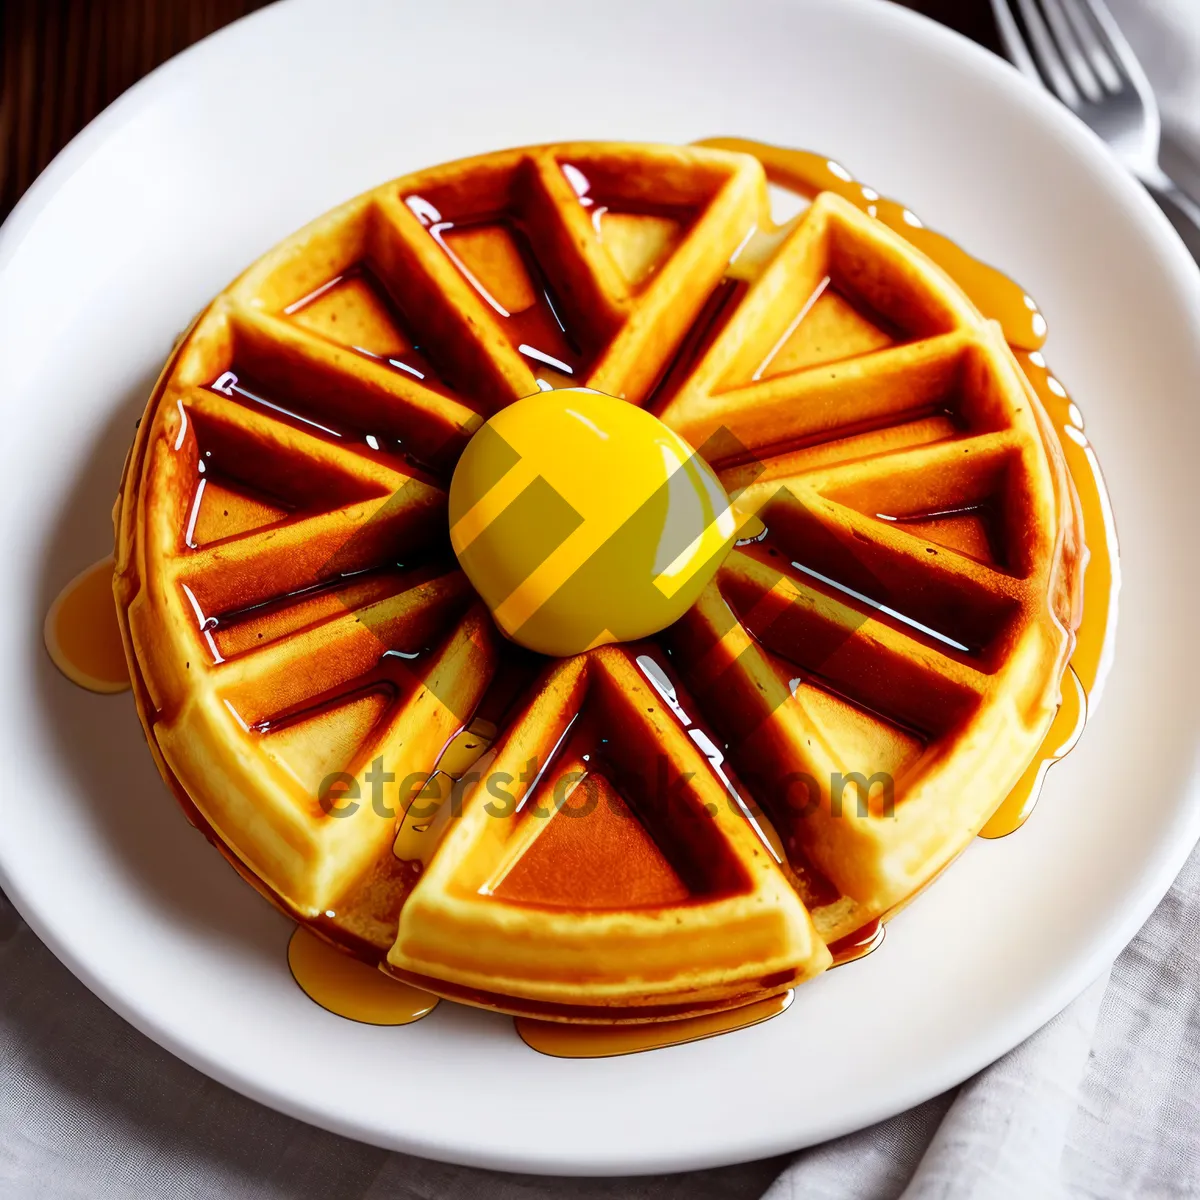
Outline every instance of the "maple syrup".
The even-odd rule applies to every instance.
[[[337,344],[346,345],[357,353],[402,372],[430,387],[452,393],[452,389],[408,330],[408,321],[381,281],[366,263],[360,263],[336,276],[287,306],[282,312],[294,323],[311,330]]]
[[[794,991],[789,990],[781,994],[765,998],[735,1009],[674,1020],[637,1025],[580,1025],[521,1017],[515,1020],[516,1031],[528,1047],[546,1055],[563,1058],[595,1058],[619,1056],[701,1040],[761,1023],[786,1011],[793,999]]]
[[[1038,753],[1013,789],[981,829],[981,836],[991,839],[1009,834],[1025,822],[1036,803],[1048,769],[1068,753],[1078,741],[1087,718],[1088,698],[1075,668],[1069,665],[1062,684],[1062,702]]]
[[[131,686],[112,589],[113,557],[108,556],[84,570],[63,588],[48,610],[43,631],[45,644],[52,661],[67,678],[84,689],[101,694],[112,694],[126,690]]]
[[[463,220],[448,220],[426,197],[411,195],[404,201],[468,283],[499,319],[513,346],[533,371],[541,391],[576,386],[584,373],[581,352],[565,322],[562,304],[542,272],[527,231],[509,214],[496,214]]]
[[[382,971],[335,948],[301,925],[292,935],[287,950],[289,968],[295,981],[308,997],[321,1007],[339,1016],[362,1023],[385,1026],[410,1024],[428,1015],[439,1004],[437,997],[385,975]]]
[[[1077,744],[1087,719],[1089,708],[1097,702],[1111,663],[1120,579],[1116,529],[1111,507],[1096,457],[1084,432],[1082,416],[1059,381],[1050,372],[1040,351],[1017,351],[1016,356],[1053,425],[1079,498],[1087,553],[1083,589],[1083,614],[1068,669],[1063,678],[1061,705],[1038,753],[1012,791],[981,830],[981,836],[990,839],[1006,836],[1020,827],[1033,811],[1048,770]]]
[[[833,959],[832,967],[838,967],[865,957],[881,945],[885,937],[886,929],[883,918],[876,918],[860,928],[827,945]]]

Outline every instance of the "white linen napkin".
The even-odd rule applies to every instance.
[[[684,1175],[596,1180],[511,1175],[454,1167],[371,1148],[310,1127],[255,1104],[204,1077],[137,1033],[96,999],[53,958],[0,896],[0,1200],[217,1197],[240,1200],[328,1197],[368,1200],[616,1200],[758,1200],[873,1200],[1045,1200],[1070,1195],[1113,1199],[1200,1196],[1200,856],[1196,853],[1154,916],[1106,975],[1032,1038],[958,1089],[876,1126],[798,1154],[790,1163],[779,1159]],[[1182,183],[1200,183],[1200,0],[1109,0],[1162,96],[1169,164]]]
[[[1200,852],[1196,852],[1162,904],[1110,971],[1036,1035],[955,1091],[881,1124],[797,1155],[763,1200],[1008,1200],[1013,1197],[1043,1200],[1072,1196],[1125,1200],[1200,1196]]]

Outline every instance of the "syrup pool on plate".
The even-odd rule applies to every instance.
[[[913,212],[857,181],[839,164],[821,155],[739,139],[716,138],[701,144],[751,154],[761,161],[771,182],[809,199],[824,190],[836,192],[910,241],[950,275],[986,316],[998,321],[1030,384],[1049,417],[1078,493],[1088,554],[1084,580],[1083,618],[1062,687],[1062,703],[1040,750],[1015,788],[980,832],[989,839],[1011,833],[1030,815],[1048,768],[1075,745],[1106,677],[1111,654],[1119,576],[1115,527],[1107,493],[1079,411],[1040,353],[1048,328],[1034,301],[1013,280],[969,255],[949,239],[926,228]],[[111,556],[86,569],[64,588],[47,613],[43,635],[52,660],[69,679],[88,690],[112,694],[130,686],[111,586],[113,563]],[[379,1025],[409,1024],[431,1012],[438,998],[395,980],[333,948],[301,926],[292,936],[288,949],[288,964],[297,983],[317,1004],[348,1019]],[[759,1023],[786,1010],[793,994],[789,991],[739,1009],[644,1025],[578,1025],[519,1018],[515,1028],[528,1046],[551,1056],[590,1058],[624,1054],[702,1039]],[[706,311],[711,324],[715,310],[742,291],[778,243],[787,226],[755,231]],[[880,919],[834,944],[835,966],[863,957],[881,944],[884,926]],[[692,334],[703,337],[704,313]]]
[[[305,927],[299,926],[289,941],[287,954],[289,968],[297,984],[311,1000],[331,1013],[357,1022],[385,1026],[405,1025],[420,1019],[432,1012],[439,1002],[437,997],[389,977],[377,968],[356,959],[323,941]]]
[[[113,558],[109,556],[85,569],[65,586],[48,610],[44,624],[44,641],[53,662],[66,677],[84,689],[103,694],[117,693],[129,689],[130,681],[112,589]]]
[[[641,1025],[584,1025],[520,1018],[515,1023],[517,1032],[526,1045],[539,1052],[553,1057],[570,1058],[593,1058],[617,1056],[697,1041],[761,1023],[786,1011],[795,993],[789,990],[779,995],[764,998],[745,1006],[727,1011]]]

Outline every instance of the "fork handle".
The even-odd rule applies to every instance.
[[[1153,177],[1143,177],[1142,181],[1178,232],[1185,245],[1194,257],[1200,263],[1200,206],[1185,193],[1165,174],[1158,173]]]

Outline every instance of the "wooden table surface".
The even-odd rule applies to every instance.
[[[114,99],[154,67],[201,38],[237,18],[263,6],[270,0],[0,0],[0,219],[7,214],[26,189],[68,140]],[[907,7],[917,9],[995,48],[995,35],[987,0],[903,0]]]

